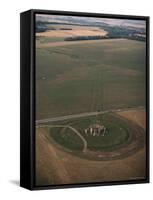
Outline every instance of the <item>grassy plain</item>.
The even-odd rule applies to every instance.
[[[72,120],[64,122],[59,123],[62,124],[69,124],[79,131],[80,134],[84,137],[87,142],[87,146],[89,150],[98,151],[112,151],[120,147],[123,143],[125,144],[130,141],[130,131],[131,131],[130,127],[126,123],[115,116],[111,114],[106,114],[104,115],[100,115],[96,117],[90,117],[76,120]],[[57,143],[65,147],[66,148],[76,151],[82,151],[83,147],[83,145],[82,141],[73,131],[68,128],[59,128],[52,127],[50,130],[49,137],[53,138]],[[85,134],[84,130],[89,127],[92,123],[96,122],[97,120],[106,127],[107,127],[107,133],[103,137],[102,135],[98,136],[93,136],[89,133]]]
[[[47,139],[46,135],[48,135],[48,128],[37,128],[36,137],[36,185],[59,184],[86,183],[93,182],[113,181],[126,180],[135,180],[144,179],[146,176],[146,168],[145,164],[146,154],[146,147],[141,148],[140,150],[130,156],[120,159],[104,161],[98,161],[83,159],[65,151],[57,146],[55,143]],[[142,117],[142,111],[136,110],[133,113],[137,112],[137,124],[141,123]],[[135,123],[134,119],[131,114],[130,121],[131,119]],[[143,114],[145,118],[145,110]],[[131,113],[133,111],[128,111]],[[122,112],[119,113],[122,114]]]
[[[111,40],[92,41],[87,41],[87,43],[80,41],[77,42],[77,44],[56,46],[45,46],[42,48],[37,47],[36,52],[36,119],[52,117],[73,114],[84,112],[89,112],[99,110],[103,110],[130,107],[141,106],[145,106],[145,43],[137,41],[124,39],[118,40]]]
[[[145,106],[145,50],[145,43],[137,41],[124,39],[112,39],[93,41],[78,41],[72,42],[64,41],[64,37],[78,35],[83,32],[85,35],[98,34],[98,30],[94,30],[94,28],[83,30],[72,27],[74,30],[54,30],[45,32],[37,35],[36,47],[36,119],[41,119],[94,111],[128,108],[140,106]],[[73,152],[83,150],[83,144],[80,138],[71,129],[65,128],[44,128],[36,127],[36,185],[80,183],[106,181],[126,180],[145,179],[146,173],[145,158],[146,160],[145,147],[127,157],[121,159],[102,161],[91,160],[82,158],[73,154]],[[54,123],[50,123],[50,125],[57,124],[70,125],[77,129],[87,141],[89,150],[113,151],[112,147],[118,148],[118,141],[126,143],[128,136],[128,131],[130,126],[121,123],[111,116],[107,115],[107,117],[103,117],[97,120],[102,120],[102,124],[109,128],[111,134],[101,140],[96,137],[87,137],[82,130],[98,119],[93,117],[75,120],[61,121]],[[139,125],[145,130],[145,113],[138,110],[130,111],[119,112],[120,116],[126,118]],[[58,144],[68,149],[71,153],[65,150]],[[62,28],[57,25],[56,29]]]

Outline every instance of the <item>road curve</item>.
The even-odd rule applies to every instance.
[[[67,126],[80,137],[84,144],[83,152],[85,153],[87,149],[87,142],[83,136],[74,128],[71,126]]]
[[[83,136],[73,127],[68,125],[39,125],[35,127],[38,128],[43,128],[48,127],[52,128],[59,127],[65,127],[70,129],[78,135],[78,138],[79,136],[82,141],[84,145],[83,150],[84,154],[86,152],[87,148],[87,142]]]

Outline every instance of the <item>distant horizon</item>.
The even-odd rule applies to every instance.
[[[144,20],[126,19],[107,18],[88,17],[80,16],[71,16],[65,15],[59,16],[61,15],[45,14],[36,14],[36,21],[49,22],[64,22],[68,23],[72,22],[78,24],[82,24],[86,25],[92,23],[97,23],[97,25],[100,25],[101,22],[103,26],[105,23],[106,25],[113,26],[129,26],[139,28],[146,28],[146,21]]]

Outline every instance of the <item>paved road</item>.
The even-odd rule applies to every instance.
[[[53,122],[66,120],[78,118],[92,116],[103,114],[113,112],[118,112],[130,110],[140,109],[144,109],[144,107],[142,106],[138,106],[140,107],[131,108],[117,109],[102,111],[89,112],[77,114],[70,115],[57,117],[44,119],[38,120],[36,120],[36,125],[39,124],[41,124],[49,122]]]
[[[58,127],[69,128],[70,129],[79,136],[83,143],[83,152],[85,153],[87,149],[87,142],[83,136],[78,132],[79,131],[74,128],[74,127],[67,125],[39,125],[35,128],[41,128],[48,127],[52,128],[53,127]]]

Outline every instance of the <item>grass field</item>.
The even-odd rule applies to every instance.
[[[36,131],[36,185],[61,184],[83,183],[107,181],[135,180],[144,179],[146,176],[146,167],[145,163],[146,155],[146,147],[144,146],[137,151],[126,157],[121,159],[109,160],[105,161],[101,160],[84,159],[80,156],[74,156],[74,151],[72,152],[64,151],[64,149],[59,147],[53,140],[48,139],[47,135],[50,134],[51,129],[45,128],[37,128]],[[132,111],[126,111],[128,115],[127,117],[130,121],[135,123],[139,125],[143,119],[144,122],[145,118],[145,111],[136,110]],[[119,115],[125,114],[125,112],[120,112]],[[71,125],[75,126],[74,125],[71,121]],[[135,116],[137,120],[135,122]],[[67,122],[63,123],[67,125]]]
[[[122,40],[104,40],[85,43],[80,41],[75,44],[66,46],[62,45],[57,47],[48,46],[36,49],[36,119],[41,119],[51,117],[73,114],[84,112],[89,112],[99,110],[103,110],[130,107],[141,106],[145,106],[145,43],[132,40],[120,39]]]
[[[145,28],[140,30],[135,24],[134,29],[129,26],[110,26],[106,22],[102,23],[98,20],[95,25],[94,21],[81,18],[59,18],[38,16],[36,23],[36,130],[35,137],[36,167],[35,182],[37,186],[63,184],[118,181],[127,180],[141,180],[146,178],[146,113],[145,109],[146,101],[146,45],[145,38],[134,36],[137,32],[145,35]],[[68,42],[68,38],[72,40]]]
[[[56,142],[62,146],[63,146],[68,149],[75,151],[82,151],[83,149],[83,143],[81,139],[71,130],[69,128],[50,128],[49,133],[48,132],[49,138],[53,139],[52,138],[56,141]],[[64,131],[62,130],[64,129]]]
[[[127,118],[128,120],[124,117],[120,117],[120,113],[124,115],[124,112],[119,112],[119,115],[114,113],[104,114],[96,116],[77,119],[73,119],[60,122],[54,122],[45,124],[42,126],[38,126],[38,128],[46,128],[47,132],[46,136],[51,143],[55,143],[55,146],[74,155],[88,159],[95,160],[108,160],[112,159],[123,158],[134,153],[144,146],[144,142],[145,140],[144,135],[144,131],[141,127],[137,125]],[[99,134],[92,135],[89,131],[87,134],[84,130],[92,124],[96,123],[96,122],[104,125],[107,129],[105,135]],[[141,116],[137,116],[137,119],[139,119],[143,116],[139,115]],[[130,112],[129,110],[125,112]]]
[[[57,37],[48,37],[42,36],[38,36],[36,37],[37,45],[44,44],[52,42],[55,42],[64,41],[64,38],[60,37],[61,38]]]
[[[80,134],[84,137],[87,142],[88,146],[87,146],[89,150],[98,151],[110,151],[114,150],[124,143],[125,144],[131,140],[130,134],[131,128],[123,121],[115,117],[111,114],[107,114],[105,115],[101,115],[95,118],[96,117],[89,117],[84,119],[74,120],[63,122],[60,124],[69,124],[79,131]],[[58,128],[54,127],[50,128],[50,134],[49,136],[55,140],[58,143],[66,148],[77,151],[82,151],[83,147],[83,143],[79,137],[71,130],[67,127],[68,128],[62,128],[64,127]],[[101,135],[102,136],[93,136],[90,134],[85,134],[84,129],[88,127],[89,125],[95,121],[95,120],[102,121],[103,125],[106,127],[108,127],[107,130],[105,137]]]

